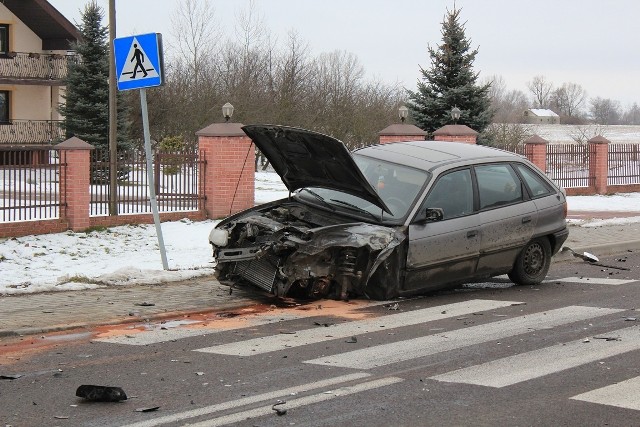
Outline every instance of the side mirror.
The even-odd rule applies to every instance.
[[[439,208],[428,208],[425,210],[425,214],[424,219],[428,222],[432,222],[439,221],[443,220],[444,216],[444,212],[443,209]]]

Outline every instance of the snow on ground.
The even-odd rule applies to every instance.
[[[585,137],[589,139],[599,133],[606,138],[612,143],[640,143],[640,126],[634,125],[563,125],[557,124],[553,125],[545,124],[535,124],[530,126],[532,132],[547,140],[551,143],[557,143],[566,144],[575,142],[574,137],[579,136]]]
[[[74,233],[70,232],[5,239],[0,239],[0,295],[20,294],[61,290],[77,290],[97,287],[163,283],[211,274],[213,270],[211,247],[208,242],[208,234],[217,222],[211,221],[194,222],[186,220],[162,223],[162,229],[169,267],[168,271],[163,270],[154,225],[117,226],[100,231]],[[573,196],[568,198],[569,211],[640,211],[640,192],[607,196]],[[256,203],[263,203],[285,197],[289,194],[276,173],[261,172],[256,174]],[[636,217],[579,223],[580,226],[600,225],[611,223],[640,222],[640,216]]]

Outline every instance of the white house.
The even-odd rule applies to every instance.
[[[558,114],[549,109],[529,109],[524,112],[524,118],[526,123],[533,124],[560,124],[560,118]]]
[[[58,103],[64,102],[62,96],[64,92],[63,80],[66,76],[68,63],[77,59],[71,45],[81,37],[77,28],[46,0],[1,0],[0,5],[0,149],[13,145],[27,145],[51,144],[61,137],[60,129],[57,123],[61,118],[57,110]]]

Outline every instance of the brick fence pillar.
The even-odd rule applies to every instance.
[[[95,148],[77,137],[73,137],[55,146],[56,149],[60,151],[60,155],[62,167],[60,169],[60,195],[65,207],[62,211],[60,217],[67,222],[69,228],[74,231],[80,231],[84,230],[90,226],[90,205],[91,201],[90,192],[90,150]]]
[[[446,125],[433,132],[435,142],[436,141],[443,141],[460,142],[470,144],[476,144],[478,132],[465,125]]]
[[[544,139],[537,135],[533,135],[533,136],[524,141],[525,147],[525,152],[528,159],[530,161],[540,169],[541,171],[546,173],[546,167],[547,149],[548,141]]]
[[[237,123],[215,123],[197,132],[200,150],[203,151],[206,160],[204,189],[205,193],[205,208],[207,217],[212,219],[224,217],[255,206],[255,153],[253,143],[240,128],[244,125]]]
[[[402,124],[395,124],[391,125],[379,132],[379,143],[383,144],[395,142],[409,141],[424,140],[427,132],[414,125],[401,123]]]
[[[608,166],[608,148],[610,141],[602,136],[599,135],[588,140],[590,157],[589,158],[589,171],[590,177],[595,177],[595,190],[596,194],[607,194]]]

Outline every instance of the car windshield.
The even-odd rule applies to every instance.
[[[391,214],[383,212],[381,208],[362,198],[340,191],[317,187],[310,187],[299,191],[300,196],[307,199],[311,198],[316,202],[321,198],[327,203],[342,211],[352,211],[360,217],[367,216],[377,220],[400,220],[406,216],[429,176],[427,172],[402,165],[356,154],[352,154],[355,162],[367,180],[390,209]]]

